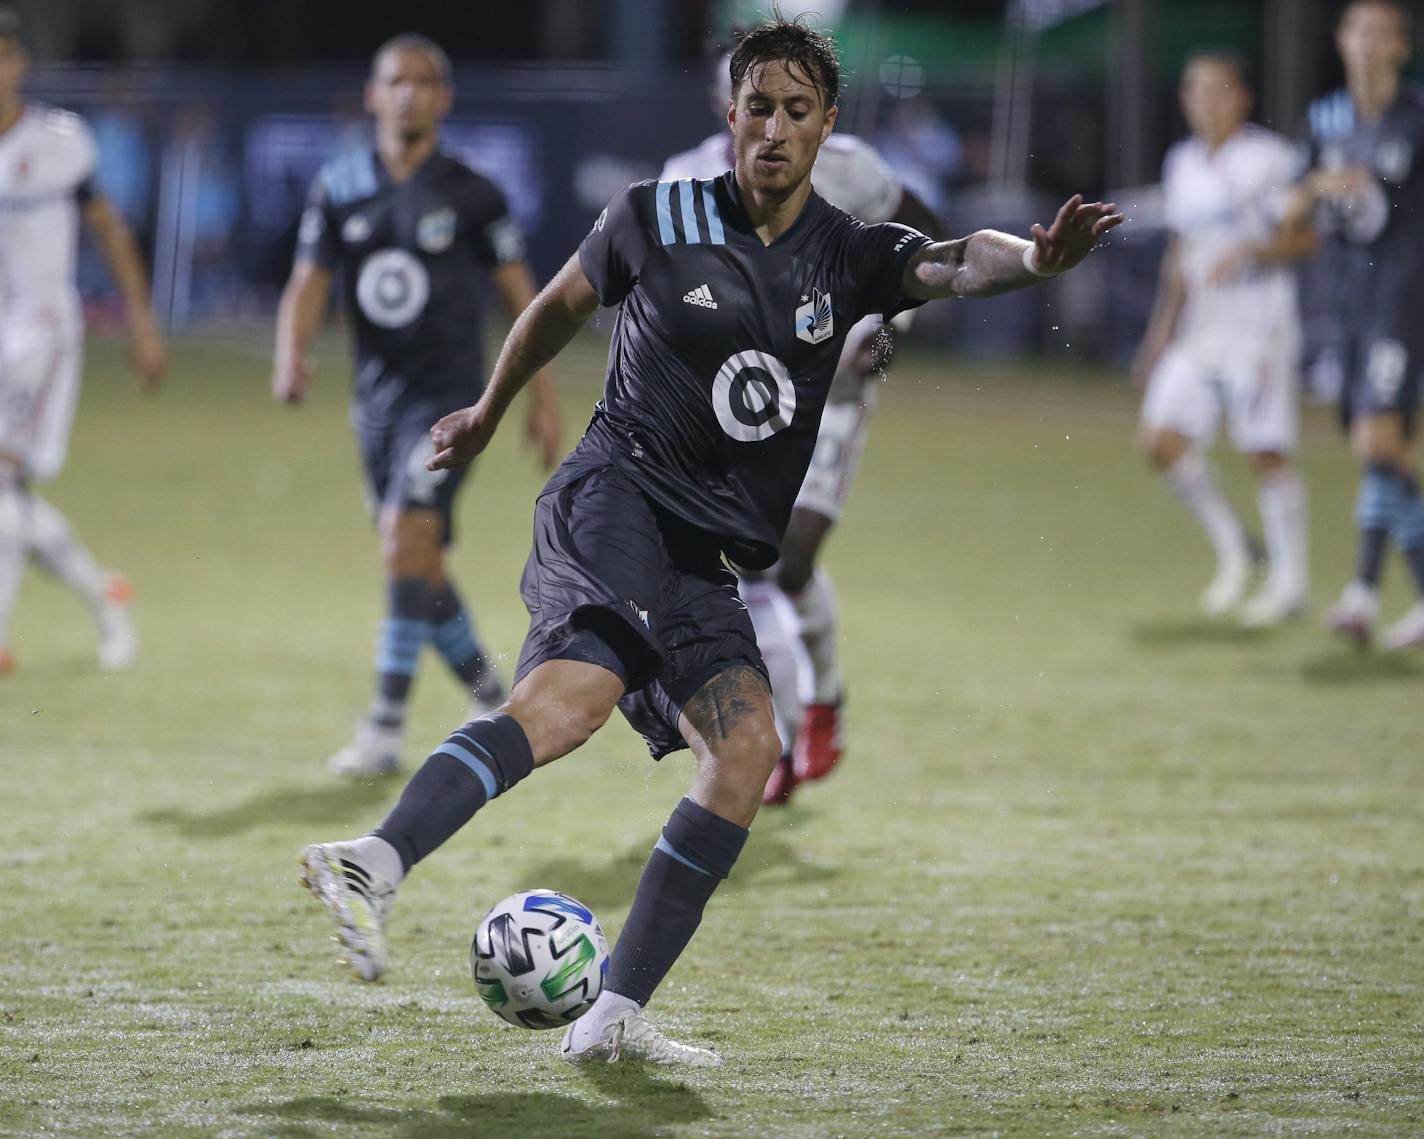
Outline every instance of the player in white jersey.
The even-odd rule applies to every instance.
[[[166,366],[165,350],[153,324],[142,267],[132,237],[117,213],[95,189],[96,147],[88,129],[76,115],[26,104],[21,93],[28,62],[19,39],[18,20],[12,11],[0,8],[0,674],[14,667],[7,627],[26,560],[55,577],[84,601],[99,631],[99,663],[112,669],[129,664],[137,648],[128,612],[128,586],[120,577],[99,567],[77,539],[63,515],[34,491],[34,483],[54,477],[63,465],[78,394],[83,337],[82,312],[73,277],[80,216],[89,225],[122,296],[131,331],[134,368],[147,386],[157,384]]]
[[[798,782],[825,777],[837,763],[844,748],[840,715],[845,691],[838,660],[838,605],[832,579],[816,561],[852,487],[876,402],[875,382],[883,376],[893,350],[892,334],[878,315],[862,319],[848,334],[819,429],[815,451],[783,539],[780,562],[764,576],[742,578],[741,593],[755,624],[758,643],[770,671],[779,728],[789,750],[767,784],[765,802],[786,803]],[[895,221],[939,239],[941,226],[926,207],[903,187],[875,148],[853,134],[832,133],[821,146],[812,173],[813,188],[829,203],[867,224]],[[660,180],[710,179],[733,167],[732,133],[725,129],[666,160]],[[724,117],[732,96],[724,57],[712,90],[714,113]],[[898,319],[908,325],[909,313]]]
[[[1281,137],[1246,122],[1252,98],[1238,60],[1206,52],[1189,59],[1182,76],[1181,104],[1192,134],[1169,150],[1163,176],[1170,239],[1151,322],[1134,364],[1134,381],[1146,390],[1140,417],[1144,452],[1205,531],[1217,556],[1217,570],[1200,601],[1205,614],[1218,617],[1238,608],[1239,621],[1248,626],[1270,626],[1305,611],[1308,596],[1306,503],[1303,482],[1289,459],[1297,444],[1300,331],[1290,262],[1314,249],[1309,230],[1283,229],[1276,220],[1299,164],[1293,148]],[[1270,567],[1267,580],[1244,604],[1255,561],[1245,529],[1221,492],[1205,453],[1224,414],[1235,447],[1248,457],[1259,478],[1258,501]]]

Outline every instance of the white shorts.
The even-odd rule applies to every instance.
[[[82,324],[77,314],[60,305],[34,305],[10,305],[0,318],[0,451],[19,459],[25,477],[39,481],[53,478],[63,467],[78,397],[82,356]]]
[[[833,521],[838,520],[844,503],[850,492],[860,461],[877,397],[876,379],[872,378],[859,384],[859,398],[827,404],[820,424],[812,459],[794,505],[799,509],[809,510]]]
[[[1270,344],[1227,344],[1224,351],[1204,351],[1189,344],[1173,343],[1164,353],[1150,377],[1140,416],[1141,425],[1149,429],[1171,429],[1206,447],[1214,440],[1220,418],[1225,415],[1233,445],[1242,453],[1294,452],[1298,439],[1299,348],[1292,336]]]

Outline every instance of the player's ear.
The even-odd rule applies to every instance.
[[[838,106],[832,106],[827,112],[824,119],[820,137],[821,143],[824,143],[831,133],[838,113]]]
[[[737,115],[737,108],[735,98],[729,99],[726,120],[729,128],[735,131]]]
[[[440,89],[440,95],[437,103],[436,114],[438,118],[442,118],[449,113],[453,104],[454,94],[453,87],[448,84],[443,84]]]

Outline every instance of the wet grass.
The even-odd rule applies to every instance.
[[[681,1136],[1410,1134],[1424,1131],[1424,664],[1337,649],[1311,622],[1251,636],[1193,616],[1208,557],[1130,452],[1131,404],[1119,386],[1085,377],[956,367],[925,356],[908,358],[887,389],[860,487],[828,555],[844,601],[851,744],[844,768],[756,826],[747,852],[653,1007],[667,1028],[722,1050],[728,1065],[715,1072],[570,1071],[557,1061],[555,1038],[505,1027],[478,1005],[465,959],[476,914],[507,892],[547,884],[584,898],[616,933],[657,828],[689,779],[685,754],[655,766],[621,723],[493,807],[411,878],[397,905],[389,980],[364,988],[335,971],[323,920],[294,886],[293,854],[307,840],[344,836],[377,820],[399,785],[333,786],[321,768],[364,702],[379,579],[341,409],[345,382],[333,351],[314,405],[294,413],[267,404],[265,343],[181,346],[172,388],[155,402],[131,392],[112,347],[97,346],[69,470],[48,492],[101,555],[134,578],[146,651],[129,674],[98,674],[82,614],[48,582],[29,580],[13,630],[20,669],[0,684],[0,768],[11,803],[0,861],[0,1134],[204,1136]],[[512,657],[524,627],[515,589],[539,478],[508,432],[465,493],[456,565],[490,644]],[[1318,606],[1349,566],[1350,465],[1322,426],[1307,434]],[[463,712],[455,687],[429,661],[417,694],[412,739],[433,743]],[[570,431],[584,422],[601,362],[587,344],[568,363]],[[1397,569],[1386,608],[1405,602]]]

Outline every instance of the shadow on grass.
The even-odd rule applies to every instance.
[[[1417,682],[1424,677],[1424,669],[1419,662],[1399,655],[1382,654],[1368,651],[1345,650],[1322,653],[1307,661],[1301,668],[1301,676],[1306,683],[1324,686],[1337,686],[1395,681]]]
[[[286,1138],[331,1134],[331,1125],[373,1126],[398,1139],[445,1139],[516,1136],[522,1139],[669,1139],[674,1126],[708,1118],[711,1114],[701,1095],[682,1084],[657,1081],[635,1068],[612,1069],[605,1065],[586,1070],[590,1081],[604,1095],[619,1101],[612,1103],[589,1103],[584,1097],[512,1092],[439,1097],[431,1108],[390,1108],[330,1097],[308,1097],[235,1109],[238,1115],[274,1117],[269,1134]]]
[[[394,801],[400,784],[386,779],[355,783],[334,783],[328,787],[266,791],[243,802],[210,812],[190,811],[178,808],[161,808],[140,813],[136,818],[142,823],[170,828],[187,837],[226,837],[272,823],[297,823],[315,827],[364,825],[371,821],[367,816]]]
[[[657,838],[654,834],[644,844],[632,846],[600,863],[587,856],[556,857],[539,863],[521,873],[519,880],[533,884],[527,888],[548,886],[575,897],[596,912],[629,906],[642,870]],[[796,808],[764,811],[755,824],[747,846],[721,892],[738,894],[742,889],[777,882],[806,886],[837,877],[839,869],[814,863],[799,855],[793,843],[784,836],[796,826],[807,824],[808,814]]]
[[[1215,621],[1205,618],[1186,618],[1170,620],[1139,622],[1130,627],[1128,637],[1140,647],[1169,649],[1193,645],[1241,645],[1258,643],[1271,634],[1269,630],[1246,628],[1229,621]]]

